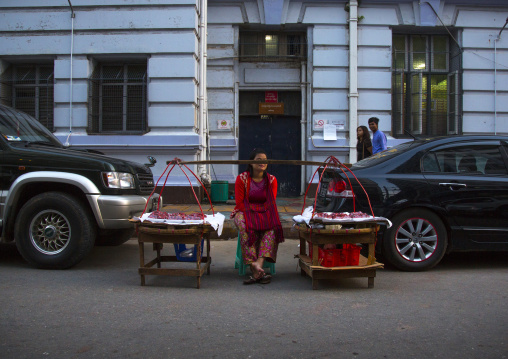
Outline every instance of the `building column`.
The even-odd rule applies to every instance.
[[[357,69],[358,63],[358,41],[357,30],[358,18],[357,14],[358,8],[358,2],[355,0],[349,2],[349,91],[348,95],[349,101],[349,162],[351,163],[356,162],[357,155],[356,146],[356,129],[358,126],[358,73]]]

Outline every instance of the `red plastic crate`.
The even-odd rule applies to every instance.
[[[318,260],[321,266],[327,267],[346,266],[355,266],[359,265],[359,259],[361,247],[353,244],[344,244],[342,249],[326,249],[319,248]],[[312,260],[313,251],[311,243],[307,242],[309,256]]]
[[[333,267],[342,266],[346,265],[347,258],[346,253],[343,249],[326,249],[319,248],[319,259],[321,262],[321,266],[328,267]]]
[[[355,266],[359,265],[359,259],[361,248],[360,246],[352,244],[344,244],[343,247],[344,252],[345,250],[346,256],[346,265],[349,266]]]

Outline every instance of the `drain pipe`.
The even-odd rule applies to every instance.
[[[307,71],[306,73],[307,66],[307,62],[302,62],[301,67],[301,73],[300,77],[301,81],[301,122],[300,120],[301,126],[301,150],[300,157],[302,161],[306,161],[306,145],[305,141],[306,137],[307,111],[306,102],[305,100],[307,92]],[[302,166],[301,177],[301,185],[300,192],[301,195],[305,194],[305,190],[306,166]]]
[[[199,98],[200,113],[199,130],[199,135],[202,141],[202,149],[198,158],[202,161],[207,159],[207,152],[209,154],[209,133],[207,113],[207,85],[206,81],[207,61],[207,0],[200,0],[200,22],[199,26],[200,30],[200,75]],[[198,172],[203,182],[211,183],[211,178],[207,171],[207,166],[199,163],[198,168]]]
[[[494,134],[497,135],[497,42],[500,41],[502,31],[504,30],[508,23],[508,18],[507,18],[505,23],[494,42]]]
[[[357,154],[355,139],[357,138],[356,129],[358,125],[358,74],[357,70],[358,48],[358,37],[357,32],[358,18],[357,14],[358,6],[358,2],[354,0],[349,2],[349,91],[348,95],[349,99],[349,162],[352,163],[356,162]]]
[[[204,40],[203,48],[204,50],[203,55],[203,59],[204,63],[203,66],[204,70],[203,74],[204,84],[204,105],[205,103],[204,114],[205,114],[204,119],[206,138],[206,149],[207,153],[205,154],[204,159],[208,156],[208,160],[210,160],[211,153],[210,140],[210,134],[208,114],[208,107],[207,84],[207,49],[208,43],[207,39],[208,33],[208,25],[207,27],[208,19],[208,9],[207,0],[204,0]],[[210,165],[208,165],[205,174],[206,179],[211,183],[211,178]]]
[[[74,36],[74,22],[75,14],[70,0],[68,0],[69,5],[71,10],[71,38],[70,61],[70,88],[69,121],[69,134],[65,142],[64,146],[70,146],[70,138],[72,133],[73,111],[72,105],[73,103],[73,58]]]

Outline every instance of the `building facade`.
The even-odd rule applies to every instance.
[[[356,128],[373,116],[380,118],[379,127],[388,137],[388,147],[411,140],[413,136],[483,133],[508,133],[508,30],[504,31],[508,18],[508,3],[503,0],[460,0],[400,1],[388,0],[372,1],[214,0],[106,0],[27,0],[22,1],[4,0],[0,4],[0,100],[34,115],[68,145],[99,150],[109,155],[144,163],[149,154],[159,161],[153,169],[156,179],[165,171],[167,161],[177,157],[183,160],[245,160],[254,147],[263,147],[270,158],[321,161],[332,155],[344,163],[356,160]],[[312,166],[272,166],[271,170],[279,180],[281,196],[294,196],[303,193],[315,170]],[[192,165],[194,172],[207,181],[226,180],[232,185],[240,169],[238,165]],[[187,177],[176,171],[167,178],[167,187],[187,187]]]

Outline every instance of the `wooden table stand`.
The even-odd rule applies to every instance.
[[[333,230],[319,229],[311,229],[302,224],[296,226],[299,233],[300,245],[299,263],[301,270],[301,275],[307,275],[311,277],[312,281],[312,288],[317,290],[318,280],[360,277],[368,277],[368,288],[374,287],[374,279],[376,275],[376,269],[383,268],[383,264],[379,263],[375,261],[375,247],[377,224],[361,224],[367,228]],[[357,244],[355,243],[368,244],[368,257],[360,256],[359,262],[358,266],[323,267],[319,265],[319,245],[330,244]],[[306,246],[308,241],[313,249],[311,258],[307,255]]]
[[[207,225],[192,229],[168,229],[146,228],[138,225],[138,240],[140,256],[140,262],[139,273],[141,277],[141,285],[145,286],[145,275],[183,276],[196,277],[197,281],[197,288],[199,289],[201,285],[201,278],[205,271],[209,276],[211,263],[210,250],[210,229]],[[176,256],[165,256],[161,254],[164,244],[185,244],[197,246],[195,262],[179,261]],[[165,262],[195,263],[196,269],[186,268],[162,268],[161,264]],[[145,264],[145,254],[144,243],[152,243],[154,252],[156,250],[156,257]],[[202,238],[206,244],[206,256],[201,259],[202,243]]]

